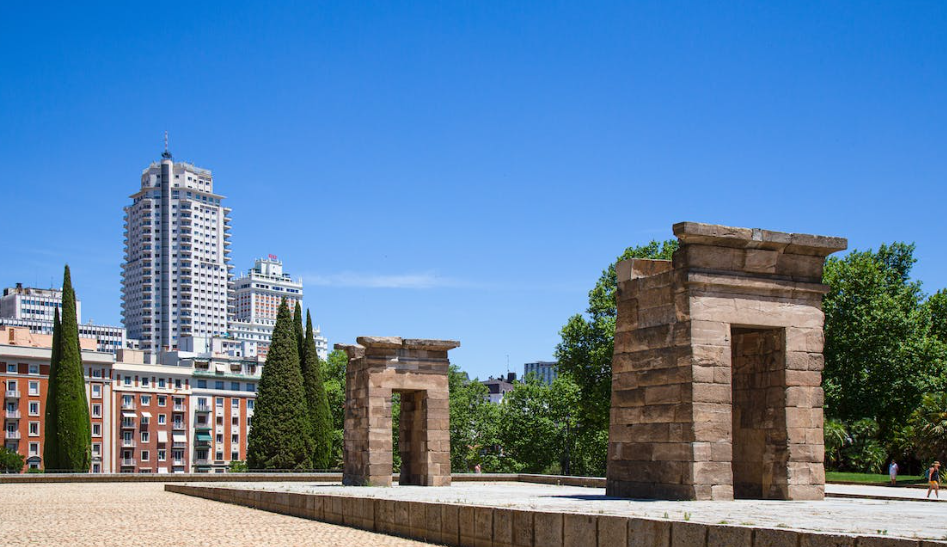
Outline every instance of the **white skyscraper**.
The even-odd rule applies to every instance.
[[[231,324],[231,334],[235,339],[258,343],[261,353],[265,353],[269,345],[276,319],[278,308],[282,299],[286,299],[291,311],[297,302],[302,302],[303,288],[301,280],[293,278],[283,271],[283,265],[274,254],[266,258],[256,259],[253,268],[235,281],[235,319]],[[321,336],[317,326],[314,332],[318,355],[322,359],[326,359],[328,352],[327,340]]]
[[[175,349],[181,336],[207,337],[224,335],[228,329],[228,320],[232,315],[232,294],[230,252],[230,209],[222,206],[224,196],[214,193],[212,172],[183,162],[174,162],[166,147],[159,164],[154,162],[142,172],[140,191],[130,196],[133,203],[125,208],[125,260],[123,266],[123,320],[128,338],[141,340],[141,349],[155,353],[165,348]]]

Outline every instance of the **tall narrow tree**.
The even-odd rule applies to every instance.
[[[62,316],[55,351],[57,361],[51,367],[50,389],[47,394],[47,406],[52,400],[54,428],[52,434],[47,430],[47,445],[52,438],[53,445],[52,458],[45,461],[46,469],[55,471],[88,472],[91,461],[91,427],[88,404],[86,395],[78,333],[78,325],[75,294],[71,282],[70,269],[65,266],[62,296]]]
[[[311,467],[312,438],[308,407],[305,400],[305,389],[298,354],[298,345],[292,316],[284,298],[278,310],[277,319],[259,386],[252,425],[248,438],[247,463],[251,469],[302,469]]]
[[[313,467],[317,469],[328,469],[332,464],[331,458],[332,448],[332,418],[322,377],[321,366],[316,349],[310,312],[306,312],[305,349],[302,369],[312,428],[313,453],[312,458]]]
[[[57,458],[56,454],[58,444],[56,440],[58,428],[57,423],[55,398],[51,396],[56,390],[55,386],[56,366],[59,360],[59,347],[61,336],[61,321],[58,307],[54,310],[53,331],[53,337],[51,350],[50,365],[48,376],[47,396],[45,404],[45,409],[43,455],[43,466],[49,469],[54,468],[51,464],[56,462]]]
[[[303,325],[302,310],[300,302],[298,300],[295,305],[293,320],[293,325],[297,343],[297,348],[300,364],[303,363],[305,356],[305,343]]]

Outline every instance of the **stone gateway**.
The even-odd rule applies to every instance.
[[[399,426],[399,452],[402,464],[399,481],[400,485],[446,486],[451,484],[449,418],[448,351],[459,346],[460,342],[447,340],[405,339],[398,337],[358,337],[356,345],[335,344],[335,348],[345,350],[349,358],[346,374],[346,400],[344,424],[343,485],[391,486],[392,482],[392,393],[401,394],[401,408]]]
[[[825,257],[848,246],[846,239],[686,222],[673,225],[680,244],[671,261],[632,259],[617,264],[617,318],[613,361],[611,408],[607,470],[608,496],[669,499],[726,500],[737,498],[782,499],[820,499],[824,497],[822,355],[823,346],[822,277]]]

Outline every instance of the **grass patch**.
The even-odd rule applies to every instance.
[[[880,474],[862,473],[846,472],[826,471],[826,482],[852,482],[868,484],[890,484],[890,479],[887,474]],[[915,475],[898,475],[898,484],[910,484],[923,483],[924,481],[921,476]]]

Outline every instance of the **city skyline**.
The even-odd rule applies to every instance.
[[[480,378],[530,362],[551,359],[561,326],[587,306],[587,295],[601,272],[625,247],[671,237],[670,224],[688,220],[848,237],[851,249],[869,249],[894,241],[917,242],[915,276],[929,293],[947,285],[947,257],[940,242],[944,171],[942,151],[947,143],[945,6],[804,7],[789,2],[756,7],[601,4],[515,7],[486,3],[451,12],[415,7],[322,6],[292,11],[235,4],[225,10],[171,3],[154,14],[135,7],[63,7],[48,15],[19,5],[1,23],[0,115],[7,122],[0,138],[7,220],[20,234],[0,240],[1,285],[45,286],[69,262],[86,322],[120,325],[121,212],[144,166],[160,157],[166,130],[174,157],[210,169],[234,213],[232,262],[239,272],[267,253],[277,254],[306,287],[306,302],[330,343],[351,343],[359,334],[459,339],[451,361]],[[156,65],[187,77],[170,86],[154,76]],[[111,32],[88,38],[82,28],[105,23]],[[145,16],[152,30],[140,32]]]

